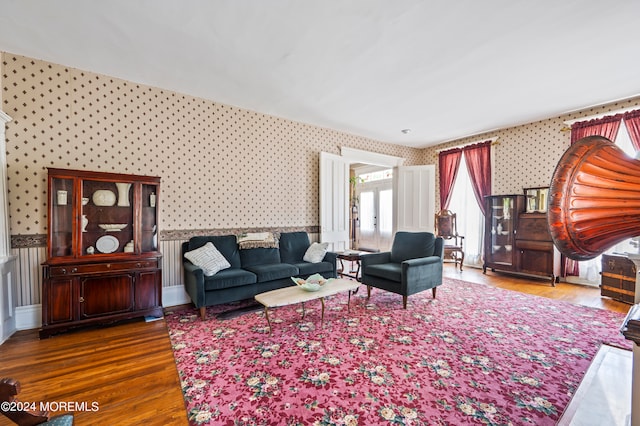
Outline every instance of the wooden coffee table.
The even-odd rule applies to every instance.
[[[255,300],[265,306],[265,314],[271,333],[271,326],[268,309],[278,307],[301,303],[303,308],[302,319],[305,314],[304,307],[304,302],[320,299],[322,306],[321,323],[323,323],[325,306],[324,301],[325,297],[337,294],[343,292],[349,292],[348,305],[348,312],[349,310],[351,292],[359,287],[360,283],[356,281],[344,279],[331,279],[322,286],[320,290],[313,292],[309,292],[302,289],[295,285],[258,294],[255,296]]]

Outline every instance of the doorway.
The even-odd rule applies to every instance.
[[[350,225],[352,221],[353,204],[349,201],[350,187],[350,167],[355,170],[360,166],[374,167],[380,170],[392,170],[393,174],[390,178],[392,189],[390,206],[393,213],[390,235],[397,231],[423,232],[424,231],[433,232],[433,224],[435,201],[435,165],[413,166],[403,166],[404,158],[343,147],[341,147],[341,156],[324,152],[320,152],[319,189],[320,224],[319,235],[320,242],[328,242],[332,251],[343,251],[348,248],[359,248],[356,243],[354,247]],[[386,234],[386,221],[383,227]],[[376,222],[378,228],[380,223]]]
[[[356,187],[356,195],[359,201],[359,228],[357,228],[357,233],[358,249],[368,251],[387,251],[391,248],[393,232],[393,192],[391,179],[386,179],[381,181],[365,182]]]

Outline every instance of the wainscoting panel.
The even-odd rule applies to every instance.
[[[160,250],[163,255],[162,262],[162,277],[163,287],[182,286],[183,284],[183,268],[181,258],[181,245],[185,240],[164,240],[160,242]]]
[[[16,262],[15,266],[16,270],[17,292],[17,306],[24,306],[41,304],[42,272],[41,263],[46,260],[46,247],[27,247],[25,248],[12,248],[12,255],[16,256]]]

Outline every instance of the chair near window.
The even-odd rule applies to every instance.
[[[464,258],[464,250],[463,248],[464,236],[457,234],[456,213],[454,213],[449,210],[442,210],[435,215],[435,235],[444,239],[444,260],[448,259],[454,261],[456,268],[459,262],[460,266],[460,272],[462,269]]]

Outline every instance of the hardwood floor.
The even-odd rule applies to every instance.
[[[67,333],[39,340],[37,330],[18,332],[0,347],[0,377],[12,377],[21,382],[20,402],[60,402],[87,403],[91,408],[93,402],[98,402],[97,411],[75,411],[75,425],[183,425],[188,424],[184,402],[165,322],[161,320],[148,323],[141,319],[116,326]],[[0,425],[13,424],[0,414]],[[64,409],[50,414],[63,414]]]
[[[444,270],[444,276],[472,282],[485,284],[538,296],[562,300],[576,304],[604,309],[627,314],[631,305],[600,296],[600,289],[596,287],[564,283],[557,283],[555,287],[551,285],[550,279],[524,277],[498,272],[487,271],[486,275],[482,273],[482,269],[468,267],[464,267],[462,272],[455,269],[453,264],[446,263]]]
[[[111,327],[83,330],[59,335],[39,341],[37,330],[19,331],[0,347],[0,377],[13,377],[21,382],[22,389],[19,397],[21,401],[50,402],[97,402],[99,409],[95,411],[75,411],[76,425],[107,424],[183,425],[188,423],[179,380],[165,324],[163,320],[147,323],[141,320]],[[546,281],[490,272],[484,275],[481,270],[465,267],[461,273],[451,264],[445,264],[445,276],[575,303],[626,313],[631,306],[601,297],[598,288],[559,283],[554,288]],[[10,424],[4,416],[0,416],[0,425]]]

